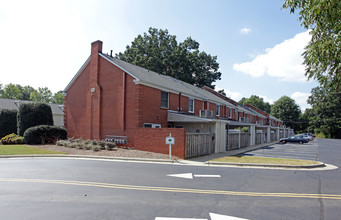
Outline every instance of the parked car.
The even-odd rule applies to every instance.
[[[291,137],[285,138],[281,138],[280,141],[280,143],[285,143],[290,142],[302,144],[304,143],[308,143],[308,140],[304,138],[301,136],[293,136]]]
[[[313,140],[313,136],[312,136],[308,133],[303,133],[299,135],[299,136],[304,138],[308,140],[308,141],[312,141]]]

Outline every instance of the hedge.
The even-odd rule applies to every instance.
[[[17,116],[17,121],[18,133],[21,137],[28,128],[39,125],[53,125],[53,119],[51,107],[47,104],[43,103],[22,103],[19,108]]]
[[[52,143],[53,145],[56,141],[60,140],[64,140],[67,139],[67,132],[65,128],[54,126],[44,125],[40,125],[38,126],[32,127],[27,129],[24,134],[24,139],[26,144],[47,144]]]
[[[2,109],[1,111],[0,109],[0,139],[5,136],[9,134],[16,133],[17,131],[17,110]]]

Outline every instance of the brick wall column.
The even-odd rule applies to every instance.
[[[87,105],[89,113],[90,119],[89,118],[90,126],[90,131],[91,139],[100,139],[101,137],[100,130],[101,124],[100,126],[101,114],[101,88],[99,84],[98,85],[99,77],[99,53],[102,52],[102,44],[104,44],[100,41],[96,41],[91,44],[91,49],[90,72],[90,81],[89,86],[90,84],[88,99],[88,105]]]

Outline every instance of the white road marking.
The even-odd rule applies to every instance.
[[[222,215],[213,213],[209,213],[210,217],[211,220],[247,220],[249,219],[235,217],[231,216]],[[209,220],[207,219],[190,218],[181,218],[165,217],[156,217],[155,220]]]
[[[194,177],[201,177],[214,178],[219,178],[222,176],[218,175],[206,175],[194,174]]]
[[[214,175],[198,174],[186,173],[183,173],[179,174],[169,174],[166,176],[175,177],[189,179],[193,179],[194,177],[203,178],[219,178],[222,176],[218,175]]]
[[[209,213],[211,220],[248,220],[248,219],[236,217],[223,215],[213,213]]]

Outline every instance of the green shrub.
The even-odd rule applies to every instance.
[[[9,134],[16,133],[17,133],[17,110],[2,109],[1,111],[0,109],[0,138],[1,138]]]
[[[56,143],[57,140],[65,140],[67,137],[67,132],[65,128],[63,128],[55,126],[44,125],[41,125],[33,127],[27,129],[24,134],[25,143],[28,144],[39,144]]]
[[[53,125],[53,119],[51,107],[47,104],[41,103],[22,103],[19,108],[17,116],[17,122],[18,134],[22,136],[26,130],[27,129],[34,126],[41,125]]]
[[[105,141],[98,141],[98,144],[101,150],[105,150],[106,149],[106,145]]]
[[[100,147],[96,145],[92,145],[92,150],[95,151],[100,151]]]
[[[106,143],[108,150],[111,150],[116,147],[115,143],[111,142],[107,142],[109,143]]]
[[[24,144],[25,142],[24,143],[24,138],[20,136],[13,133],[11,134],[4,136],[6,137],[1,138],[1,144],[5,145],[6,144]]]

